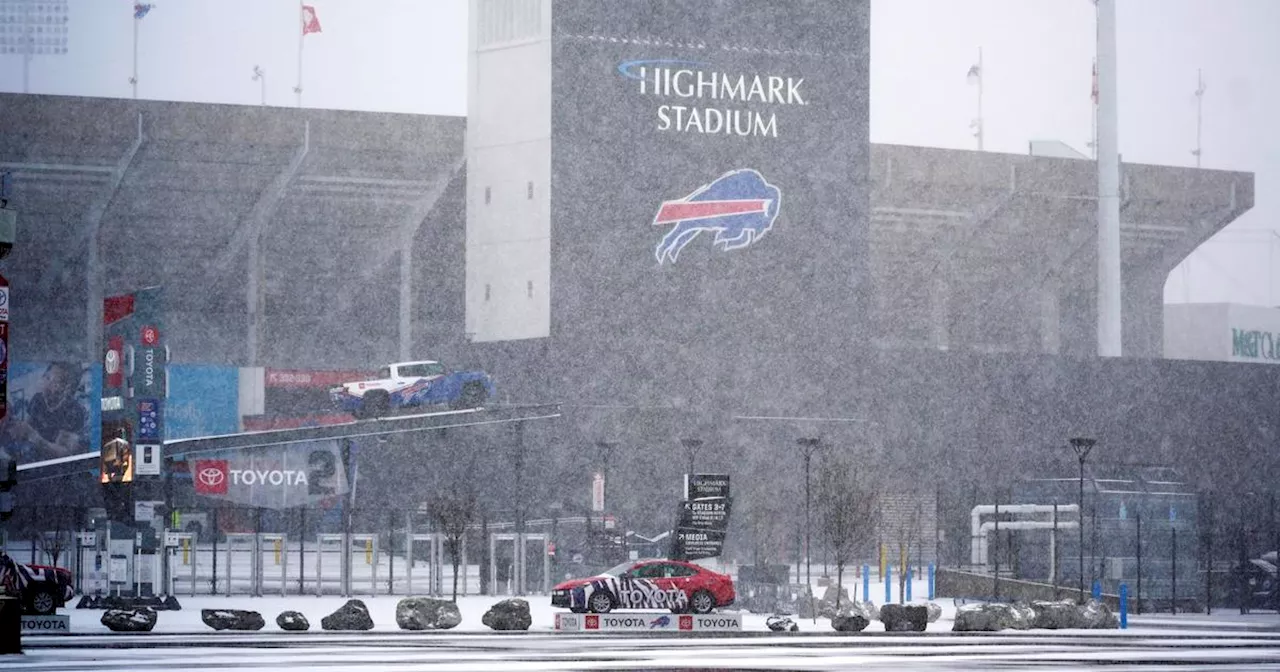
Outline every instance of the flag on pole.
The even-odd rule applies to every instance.
[[[969,70],[967,74],[967,82],[970,84],[976,84],[980,81],[981,75],[981,70],[979,65],[975,64]]]
[[[153,3],[144,3],[136,2],[134,5],[134,18],[140,20],[146,16],[155,6]]]
[[[1091,98],[1094,105],[1098,105],[1099,98],[1098,69],[1096,59],[1094,59],[1092,71],[1092,85]]]
[[[315,8],[310,5],[302,5],[302,34],[305,35],[311,33],[321,33],[321,27],[316,14]]]

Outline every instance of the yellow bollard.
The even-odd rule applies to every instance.
[[[282,543],[281,539],[274,539],[274,557],[275,565],[279,566],[281,563]]]
[[[365,544],[365,558],[367,566],[372,564],[372,539],[366,539]]]
[[[181,539],[182,555],[182,561],[184,566],[190,566],[189,547],[189,539],[185,537]]]

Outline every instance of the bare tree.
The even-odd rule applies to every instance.
[[[457,602],[459,569],[461,560],[461,547],[468,526],[475,516],[476,502],[475,493],[469,488],[464,490],[454,486],[430,497],[428,503],[431,518],[436,528],[445,535],[445,547],[450,553],[453,571],[452,601]]]
[[[74,540],[74,527],[77,521],[77,510],[67,507],[41,507],[27,526],[27,535],[33,543],[33,549],[44,555],[50,565],[57,566],[61,557]]]
[[[897,514],[894,518],[893,538],[899,553],[898,584],[899,604],[905,603],[905,590],[911,553],[921,541],[921,529],[923,521],[923,512],[919,498],[914,495],[907,495],[896,502]]]
[[[843,574],[845,566],[856,558],[856,554],[873,534],[877,525],[877,505],[878,493],[869,469],[844,458],[834,457],[825,461],[819,477],[818,502],[822,530],[828,541],[837,572],[836,614],[840,613],[840,597],[843,593]]]

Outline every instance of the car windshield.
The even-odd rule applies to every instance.
[[[602,573],[614,576],[621,576],[622,573],[627,571],[632,568],[635,563],[633,562],[625,562],[627,563],[620,564]]]
[[[389,367],[384,367],[379,369],[376,375],[372,380],[382,380],[389,379],[391,375]]]

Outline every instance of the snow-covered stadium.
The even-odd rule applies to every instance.
[[[20,238],[3,271],[14,287],[11,350],[15,362],[102,361],[102,298],[156,285],[165,289],[164,322],[174,368],[231,370],[235,431],[327,412],[324,392],[270,381],[331,371],[369,371],[393,361],[434,359],[490,372],[499,391],[479,420],[357,439],[360,487],[350,500],[356,529],[388,536],[400,535],[432,493],[471,479],[496,530],[520,522],[607,514],[644,539],[669,529],[684,472],[732,474],[736,507],[725,556],[737,561],[797,561],[806,473],[797,439],[808,438],[874,472],[892,498],[878,541],[902,536],[893,523],[914,509],[912,552],[920,562],[970,567],[972,507],[995,503],[1075,503],[1076,461],[1067,439],[1087,435],[1098,442],[1089,464],[1094,529],[1125,540],[1125,508],[1177,506],[1187,530],[1188,585],[1196,580],[1196,558],[1236,557],[1202,540],[1252,527],[1277,471],[1277,381],[1265,367],[1162,359],[1162,292],[1170,271],[1197,246],[1253,206],[1251,173],[1125,163],[1121,168],[1122,358],[1097,358],[1097,175],[1091,160],[870,144],[867,113],[867,5],[809,32],[752,34],[780,9],[757,3],[758,21],[707,22],[697,35],[677,25],[604,25],[589,2],[559,17],[514,24],[473,16],[472,86],[468,118],[0,94],[0,169],[13,175],[9,205],[20,213]],[[663,259],[657,218],[667,204],[689,204],[730,170],[755,170],[782,195],[730,194],[782,204],[745,247],[715,246],[710,228]],[[733,81],[752,72],[775,78],[764,89],[793,91],[792,100],[767,100],[775,134],[746,138],[662,127],[658,108],[701,96],[696,81]],[[42,510],[102,506],[93,460],[25,470],[18,521],[40,529]],[[333,533],[334,517],[224,506],[223,531]],[[217,501],[195,494],[185,461],[162,497],[186,516],[216,521]],[[655,69],[687,67],[690,96],[658,94]],[[591,510],[594,472],[608,482],[606,511]],[[1094,539],[1091,564],[1130,553]],[[170,470],[190,453],[249,444],[184,444]],[[1108,594],[1133,571],[1128,564],[1105,575]],[[745,92],[719,107],[756,105]],[[1023,558],[1013,540],[1002,552]]]

